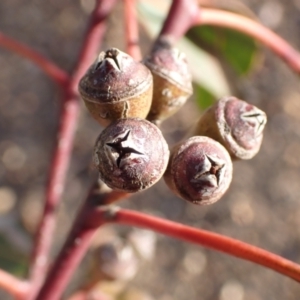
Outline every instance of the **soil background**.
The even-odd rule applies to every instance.
[[[233,237],[268,250],[300,263],[300,93],[299,78],[268,50],[264,49],[264,61],[258,70],[245,78],[230,78],[237,96],[256,105],[267,113],[268,119],[263,143],[260,153],[250,161],[235,163],[232,186],[220,202],[207,207],[198,207],[185,202],[172,195],[162,180],[154,187],[123,202],[123,206],[159,215],[169,219]],[[58,123],[60,92],[51,80],[30,62],[1,48],[0,55],[0,266],[22,277],[26,275],[26,263],[31,248],[32,236],[40,210]],[[155,299],[164,300],[272,300],[298,300],[300,296],[300,285],[288,278],[254,264],[169,238],[157,234],[157,245],[154,259],[150,262],[145,262],[130,285],[145,291]],[[71,70],[75,63],[86,26],[89,6],[85,1],[57,0],[46,1],[30,0],[0,0],[0,31],[34,48],[67,70]],[[94,175],[91,165],[91,154],[94,142],[102,129],[90,118],[83,105],[64,196],[60,207],[56,242],[51,255],[55,256],[62,243],[77,209],[86,193]],[[274,1],[260,1],[250,0],[242,2],[251,8],[259,19],[291,43],[295,48],[300,49],[300,0]],[[183,136],[185,131],[200,114],[191,98],[182,111],[164,123],[162,129],[169,143],[173,144]],[[124,50],[122,27],[122,5],[119,5],[110,19],[110,24],[103,47],[116,46]],[[151,47],[146,35],[142,40],[143,52]],[[11,299],[7,294],[0,292],[0,299]]]

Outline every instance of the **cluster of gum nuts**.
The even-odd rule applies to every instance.
[[[159,128],[160,123],[180,109],[192,93],[192,78],[188,68],[185,56],[175,48],[164,42],[157,42],[151,52],[142,62],[138,62],[128,55],[114,48],[101,53],[80,81],[79,90],[87,108],[93,117],[105,128],[97,139],[94,150],[94,161],[102,181],[112,189],[133,193],[149,188],[163,176],[166,183],[176,195],[192,203],[204,205],[214,203],[222,197],[231,183],[233,167],[231,161],[239,159],[251,159],[259,150],[263,136],[263,130],[266,123],[266,116],[264,112],[250,104],[231,96],[222,98],[204,112],[186,139],[173,146],[170,150]]]

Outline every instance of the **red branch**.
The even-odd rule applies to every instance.
[[[85,202],[79,211],[78,215],[72,227],[72,229],[60,253],[56,259],[37,298],[35,300],[52,300],[59,299],[79,263],[86,252],[95,233],[100,225],[100,222],[95,226],[86,226],[86,222],[91,214],[91,211],[95,211],[95,205],[105,205],[119,200],[129,196],[129,194],[112,190],[113,191],[108,191],[106,186],[97,182],[96,182],[91,189]]]
[[[75,269],[79,264],[82,258],[88,249],[90,245],[92,239],[97,230],[96,228],[85,228],[83,231],[81,227],[80,229],[72,232],[71,239],[68,239],[64,247],[65,250],[58,256],[57,260],[59,264],[55,263],[48,275],[47,279],[39,294],[35,299],[38,300],[56,300],[61,299],[61,296],[65,289],[70,279],[73,274]],[[77,237],[74,239],[75,235]]]
[[[164,23],[160,33],[157,40],[161,39],[166,40],[172,45],[185,34],[187,30],[189,30],[191,26],[193,26],[198,16],[199,7],[196,0],[173,0],[172,4],[170,8],[166,19]]]
[[[139,34],[137,18],[136,13],[136,0],[124,0],[124,8],[125,26],[126,42],[127,46],[126,48],[126,52],[130,55],[136,60],[140,61],[142,58],[141,51],[139,45]]]
[[[66,174],[69,164],[79,112],[79,102],[77,97],[69,95],[65,100],[60,117],[61,122],[58,131],[58,135],[55,149],[50,167],[50,172],[46,192],[46,196],[44,210],[41,222],[38,227],[38,231],[36,237],[36,241],[32,260],[31,273],[32,293],[34,294],[41,284],[43,282],[48,265],[49,253],[53,238],[53,234],[56,223],[56,210],[63,191]]]
[[[15,52],[21,56],[26,58],[31,61],[37,65],[49,76],[58,84],[64,88],[67,82],[69,77],[67,73],[52,62],[31,48],[11,38],[6,36],[2,33],[0,33],[0,45],[11,51]]]
[[[123,209],[121,209],[113,213],[112,222],[150,229],[163,234],[200,245],[215,250],[246,260],[253,262],[262,266],[264,266],[300,282],[300,265],[299,265],[279,256],[249,244],[218,234],[184,225],[174,222],[151,216],[141,213]],[[97,218],[100,225],[103,223],[103,214],[108,214],[103,210],[98,210],[97,214],[92,218],[89,219],[95,227]]]
[[[96,6],[91,16],[87,31],[84,39],[82,48],[79,55],[78,62],[74,69],[72,79],[72,86],[77,92],[77,88],[79,81],[84,74],[95,58],[96,54],[100,48],[103,37],[106,30],[106,25],[105,21],[108,16],[112,10],[117,0],[97,0]]]
[[[49,251],[52,243],[56,220],[56,210],[63,192],[66,174],[69,164],[80,107],[77,92],[77,85],[80,79],[94,58],[102,40],[105,29],[104,21],[111,10],[115,1],[109,0],[98,0],[94,11],[92,15],[79,58],[71,79],[66,88],[62,111],[59,118],[60,122],[56,144],[51,164],[47,188],[43,215],[38,230],[33,256],[31,270],[31,277],[32,289],[30,299],[33,299],[39,288],[44,280],[48,265]]]
[[[205,9],[203,8],[198,15],[198,19],[194,25],[211,25],[225,28],[229,28],[234,30],[239,31],[252,37],[271,49],[276,54],[284,60],[292,69],[298,73],[300,73],[300,53],[296,50],[287,42],[276,34],[261,24],[260,24],[255,21],[243,16],[233,13],[215,9]]]
[[[75,270],[87,250],[93,236],[99,226],[108,223],[115,223],[141,227],[156,231],[163,234],[193,243],[253,262],[271,269],[300,282],[300,265],[297,264],[267,251],[243,242],[224,236],[163,219],[145,214],[128,210],[111,207],[94,208],[88,200],[79,215],[75,226],[61,252],[53,265],[42,289],[36,300],[56,300],[60,299],[61,295]]]
[[[25,297],[29,287],[28,283],[20,280],[15,277],[12,275],[0,269],[0,288],[6,291],[19,300],[23,300]]]

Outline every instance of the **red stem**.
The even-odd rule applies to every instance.
[[[27,282],[22,281],[18,279],[12,275],[0,269],[0,288],[6,291],[16,298],[16,299],[23,300],[28,290],[29,286]]]
[[[264,266],[300,282],[300,265],[267,251],[243,242],[211,232],[187,226],[174,222],[151,216],[141,213],[123,209],[119,209],[111,220],[115,223],[141,227],[153,230],[160,233],[183,240],[190,242],[237,257]],[[92,221],[98,219],[101,226],[103,222],[103,210],[98,210],[98,218],[96,214],[93,218],[89,218],[94,226],[96,222]]]
[[[61,113],[59,118],[60,122],[60,126],[58,130],[58,136],[51,164],[47,188],[43,215],[39,226],[32,260],[31,273],[32,290],[29,299],[33,299],[44,279],[47,270],[49,253],[53,238],[56,220],[56,210],[64,188],[66,174],[69,164],[73,142],[79,115],[80,106],[77,93],[77,85],[80,79],[94,58],[102,40],[105,29],[104,20],[110,12],[115,1],[109,0],[98,0],[94,11],[92,15],[79,58],[71,79],[66,88],[66,92]]]
[[[88,248],[92,238],[98,227],[107,223],[115,223],[141,227],[156,231],[163,234],[193,243],[253,262],[271,269],[300,282],[300,265],[297,264],[267,251],[243,242],[224,236],[163,219],[132,211],[113,207],[109,207],[93,208],[88,201],[78,217],[73,230],[70,235],[60,254],[56,260],[49,274],[41,291],[36,300],[56,300],[60,299],[61,295],[75,270]]]
[[[60,68],[55,64],[45,57],[31,48],[11,38],[6,36],[2,33],[0,33],[0,45],[26,58],[31,61],[37,65],[59,85],[64,88],[69,78],[68,74]]]
[[[58,256],[57,261],[59,262],[59,266],[56,262],[53,267],[49,273],[45,284],[40,291],[38,295],[35,299],[38,300],[56,300],[61,299],[61,296],[65,289],[70,279],[73,274],[75,269],[79,264],[82,258],[88,249],[90,245],[92,239],[98,228],[86,228],[83,230],[73,231],[71,238],[67,240],[64,248],[65,250]],[[73,238],[76,236],[74,240]],[[58,270],[56,269],[58,266]]]
[[[197,20],[199,8],[196,0],[173,0],[166,19],[159,35],[158,40],[162,39],[165,40],[165,39],[172,45],[186,33],[194,23]]]
[[[146,228],[153,230],[166,235],[203,246],[215,250],[229,254],[258,264],[264,266],[300,282],[300,265],[299,265],[277,255],[267,251],[240,241],[204,230],[191,227],[174,222],[162,219],[137,212],[121,209],[115,213],[115,216],[113,222]],[[103,212],[98,213],[101,220]],[[98,225],[103,225],[100,220]]]
[[[89,194],[78,215],[72,227],[72,229],[60,253],[53,264],[44,284],[37,297],[35,300],[55,300],[60,298],[66,287],[73,273],[88,249],[91,241],[98,228],[101,224],[99,222],[94,226],[86,225],[87,221],[92,213],[90,212],[95,210],[95,205],[105,205],[120,200],[130,195],[123,192],[113,191],[105,191],[105,187],[97,182],[91,189]],[[103,224],[105,221],[103,218]]]
[[[102,40],[106,29],[106,25],[105,21],[108,16],[111,12],[117,0],[97,0],[95,8],[91,16],[87,31],[84,39],[82,48],[79,55],[78,62],[74,69],[72,79],[72,86],[77,92],[77,88],[79,81],[93,61],[101,45]]]
[[[253,37],[271,49],[276,54],[284,60],[292,69],[298,73],[300,73],[300,53],[296,50],[287,42],[269,29],[253,20],[243,16],[233,13],[215,9],[205,9],[203,8],[198,15],[197,20],[194,25],[211,25],[221,27],[228,28],[236,30]]]
[[[136,13],[136,0],[124,0],[124,8],[125,24],[126,44],[127,44],[126,48],[127,53],[133,57],[136,60],[140,61],[142,58],[141,51],[139,45],[139,34],[137,18]]]
[[[79,112],[79,102],[77,97],[71,95],[65,99],[60,117],[61,122],[58,131],[58,136],[50,168],[50,172],[46,192],[46,196],[44,210],[41,222],[38,227],[35,246],[33,254],[31,269],[31,274],[32,294],[33,296],[43,282],[48,265],[49,253],[53,238],[53,234],[56,223],[56,210],[63,191],[66,174],[69,164]]]

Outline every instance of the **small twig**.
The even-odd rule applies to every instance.
[[[60,68],[55,64],[45,57],[31,48],[7,36],[0,32],[0,46],[12,51],[29,60],[36,64],[38,66],[50,77],[59,85],[64,88],[69,78],[68,74]]]
[[[73,72],[72,79],[72,86],[77,92],[77,88],[79,81],[84,74],[95,58],[96,54],[100,47],[104,34],[106,30],[106,24],[105,20],[111,12],[117,0],[97,0],[95,8],[91,16],[89,24],[77,62]]]
[[[136,13],[136,0],[124,0],[124,12],[126,41],[127,47],[126,45],[127,53],[130,55],[136,60],[140,61],[142,58],[141,51],[139,45],[139,34],[137,18]]]
[[[54,264],[37,299],[38,300],[55,300],[59,299],[67,284],[71,276],[80,262],[84,254],[88,248],[92,238],[98,227],[107,223],[112,223],[123,224],[145,228],[156,231],[163,234],[196,244],[253,262],[266,267],[300,282],[300,265],[297,264],[267,251],[243,242],[211,232],[195,228],[138,212],[116,208],[109,206],[97,208],[92,204],[93,194],[92,192],[88,198],[91,202],[87,201],[84,207],[78,217],[76,224],[60,254]]]
[[[92,15],[79,58],[71,79],[68,84],[65,92],[62,110],[59,118],[60,122],[60,126],[58,130],[58,135],[50,170],[47,188],[43,215],[39,226],[32,258],[31,275],[32,290],[30,294],[30,299],[33,299],[44,280],[48,264],[48,260],[49,252],[53,238],[53,234],[55,226],[56,210],[64,188],[66,174],[69,164],[80,108],[77,92],[77,85],[81,77],[86,70],[93,59],[101,43],[105,29],[105,19],[111,10],[115,1],[109,0],[98,0],[94,11]]]
[[[198,14],[199,8],[196,0],[173,0],[172,4],[170,8],[166,19],[157,40],[162,40],[167,41],[171,46],[187,32],[194,23],[197,18],[198,18]]]
[[[186,241],[190,242],[215,250],[240,258],[247,260],[266,267],[300,282],[300,265],[286,259],[282,257],[262,249],[240,241],[222,235],[191,227],[178,223],[141,213],[123,209],[120,209],[115,211],[113,215],[111,215],[111,221],[115,223],[141,227],[156,231],[157,232]],[[98,209],[94,216],[90,216],[88,219],[91,225],[96,226],[98,222],[103,225],[103,218],[107,218],[107,212],[103,209]]]
[[[19,300],[23,300],[28,290],[29,286],[27,282],[23,281],[22,281],[18,279],[12,275],[0,269],[0,288],[6,291]]]
[[[44,284],[37,297],[36,300],[56,300],[60,298],[76,268],[89,247],[92,239],[98,228],[101,224],[97,222],[96,226],[90,225],[86,226],[87,220],[92,213],[99,206],[105,205],[119,200],[128,196],[130,194],[111,190],[108,191],[105,186],[97,182],[92,188],[85,202],[80,210],[69,235],[60,253],[56,259],[48,274]],[[103,219],[103,224],[105,223],[105,219]]]
[[[243,33],[250,36],[259,41],[264,45],[268,47],[276,54],[284,60],[292,69],[298,73],[300,73],[300,53],[296,50],[287,42],[282,38],[275,33],[264,26],[253,20],[243,16],[233,13],[215,9],[205,9],[203,8],[198,15],[197,20],[194,25],[211,25],[220,27],[229,28]]]
[[[31,275],[31,280],[33,292],[37,290],[44,278],[47,269],[49,252],[53,238],[53,234],[55,227],[56,219],[55,219],[58,203],[63,191],[66,174],[69,164],[73,143],[79,112],[79,102],[76,96],[70,96],[65,100],[60,117],[61,121],[58,132],[57,144],[55,149],[50,167],[50,173],[47,186],[45,204],[43,214],[36,237],[36,242],[32,258]]]

